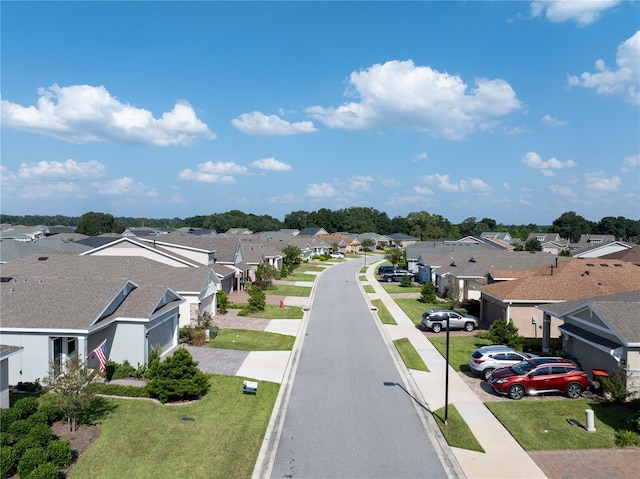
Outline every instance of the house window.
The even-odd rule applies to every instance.
[[[52,364],[56,373],[63,371],[67,360],[73,357],[77,354],[78,346],[78,339],[75,337],[51,337],[53,355]]]

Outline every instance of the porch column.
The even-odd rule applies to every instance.
[[[542,350],[543,353],[550,353],[550,338],[551,322],[551,318],[548,313],[544,312],[543,315],[543,327]]]

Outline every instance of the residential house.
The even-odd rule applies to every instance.
[[[493,247],[483,240],[474,241],[436,240],[430,240],[426,241],[421,241],[409,246],[405,249],[405,257],[408,270],[414,273],[419,273],[421,268],[430,266],[426,255],[431,255],[436,256],[457,251],[480,251],[493,249]],[[429,276],[424,281],[430,280],[435,283],[435,276]],[[423,254],[426,257],[422,258]]]
[[[614,259],[634,264],[640,266],[640,245],[635,245],[630,248],[604,255],[599,258],[604,259],[609,259],[614,260]]]
[[[325,235],[329,233],[323,228],[315,227],[314,227],[306,227],[308,228],[303,228],[298,234],[298,236],[310,236]]]
[[[530,233],[523,245],[532,240],[537,240],[540,244],[543,252],[558,255],[563,251],[569,249],[569,240],[562,239],[558,233]]]
[[[446,297],[453,296],[462,301],[469,300],[479,300],[481,296],[481,288],[487,284],[487,274],[492,270],[496,269],[510,271],[524,270],[537,266],[555,264],[555,258],[545,253],[535,253],[520,251],[499,251],[491,249],[474,251],[459,250],[439,255],[421,255],[421,266],[428,271],[427,278],[433,282],[439,295]]]
[[[152,349],[159,347],[163,356],[178,345],[178,324],[179,306],[184,300],[174,291],[167,287],[139,284],[130,280],[96,280],[61,278],[13,277],[4,276],[0,286],[0,298],[2,304],[0,330],[0,343],[21,346],[24,352],[8,363],[8,383],[13,384],[20,382],[30,382],[47,377],[52,366],[63,367],[66,359],[78,355],[87,361],[89,367],[96,368],[99,363],[92,353],[105,339],[108,359],[118,362],[128,361],[133,365],[146,363]]]
[[[356,235],[356,239],[362,244],[365,240],[369,240],[373,241],[373,250],[382,250],[392,244],[392,240],[390,237],[371,232],[365,233]]]
[[[512,321],[524,337],[559,337],[561,321],[553,317],[548,324],[544,324],[538,306],[542,304],[558,303],[583,298],[640,290],[640,268],[632,264],[615,260],[569,259],[565,261],[558,257],[559,262],[524,270],[492,269],[487,276],[487,285],[481,287],[481,321],[486,324],[490,324],[497,319]]]
[[[391,244],[397,247],[401,248],[405,248],[416,243],[419,239],[419,238],[401,233],[394,233],[388,236],[391,240]]]
[[[9,388],[9,358],[22,352],[24,347],[0,344],[0,409],[6,409],[10,407]]]
[[[339,251],[346,254],[349,253],[357,253],[360,251],[361,245],[360,241],[356,237],[344,234],[338,233],[332,233],[334,234],[317,235],[315,236],[323,239],[331,245],[337,244]]]
[[[221,280],[212,267],[178,268],[141,256],[112,256],[90,255],[50,254],[45,256],[33,255],[11,262],[3,266],[2,273],[4,277],[23,278],[37,278],[37,280],[59,280],[83,278],[87,281],[120,281],[131,280],[139,284],[167,287],[179,294],[185,301],[180,305],[179,318],[179,327],[194,325],[201,314],[206,313],[216,315],[217,293],[221,288]]]
[[[586,244],[585,243],[574,245],[572,249],[572,255],[577,258],[598,258],[631,249],[633,245],[620,241],[609,241],[598,243],[598,242]]]
[[[627,388],[638,397],[640,390],[640,290],[636,290],[617,294],[584,298],[553,304],[544,304],[537,307],[544,313],[543,320],[545,325],[550,324],[552,318],[558,318],[562,323],[559,327],[562,337],[562,353],[576,359],[584,370],[594,379],[593,370],[600,370],[612,375],[621,367],[627,374]]]

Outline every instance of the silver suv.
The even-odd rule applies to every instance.
[[[477,349],[470,355],[469,364],[472,371],[488,380],[492,372],[497,369],[511,366],[519,362],[524,361],[537,356],[532,354],[526,354],[515,350],[507,346],[499,345],[492,345],[488,346],[483,346]]]
[[[470,315],[462,315],[452,310],[444,309],[440,309],[436,310],[429,310],[423,313],[421,321],[422,326],[427,330],[431,330],[435,333],[439,333],[442,329],[446,329],[448,323],[450,329],[463,329],[466,331],[470,332],[478,327],[478,319]]]

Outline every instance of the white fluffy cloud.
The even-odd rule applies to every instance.
[[[331,183],[325,183],[318,184],[310,184],[306,191],[307,195],[312,198],[333,198],[337,195],[337,191]]]
[[[281,162],[272,157],[253,161],[249,166],[257,168],[262,170],[279,171],[291,171],[293,167],[283,162]]]
[[[541,170],[541,173],[545,176],[554,176],[553,170],[574,167],[577,165],[574,161],[570,160],[563,162],[555,158],[551,158],[547,160],[543,160],[540,155],[534,152],[528,152],[523,156],[522,161],[529,168]]]
[[[137,182],[131,178],[127,177],[123,177],[118,179],[102,182],[95,182],[92,184],[98,193],[103,195],[124,196],[124,195],[131,196],[158,197],[158,193],[155,189],[147,187],[142,182]]]
[[[627,172],[631,169],[640,168],[640,154],[637,154],[637,155],[625,157],[623,160],[623,171]]]
[[[598,172],[594,173],[589,173],[585,175],[585,188],[587,192],[617,192],[621,184],[621,178],[614,175],[609,175],[604,172]]]
[[[566,197],[571,197],[575,196],[575,195],[571,188],[567,186],[557,185],[549,185],[548,187],[552,194],[554,195]]]
[[[552,22],[559,23],[567,21],[575,21],[578,25],[583,26],[589,25],[597,20],[603,12],[619,4],[621,0],[594,0],[584,1],[548,0],[537,0],[531,3],[531,14],[536,17],[544,15],[546,19]]]
[[[63,87],[54,85],[47,89],[40,88],[37,106],[22,106],[6,100],[1,100],[2,123],[3,127],[30,131],[34,133],[48,135],[70,143],[105,142],[147,144],[156,146],[189,145],[200,139],[212,139],[216,136],[208,130],[207,125],[197,118],[192,107],[187,102],[177,102],[171,111],[163,113],[160,118],[154,118],[150,111],[122,103],[108,92],[104,86],[74,85]]]
[[[620,95],[625,97],[627,101],[635,105],[640,105],[640,31],[637,31],[634,35],[619,45],[617,49],[616,61],[617,69],[610,70],[601,58],[595,62],[596,73],[583,72],[580,76],[572,75],[568,76],[568,86],[580,86],[586,88],[594,88],[598,94],[607,95]]]
[[[420,153],[411,157],[411,161],[414,162],[420,162],[426,160],[428,156],[426,152],[421,152],[423,153]]]
[[[507,82],[501,79],[491,80],[479,77],[475,81],[475,88],[470,89],[459,76],[439,72],[427,66],[415,66],[412,60],[402,61],[393,60],[382,64],[376,64],[364,70],[350,74],[350,86],[359,100],[334,107],[313,106],[306,109],[307,114],[333,128],[356,130],[390,127],[410,128],[429,132],[434,136],[461,140],[471,132],[492,127],[498,118],[505,116],[522,106],[515,92]]]
[[[186,181],[192,181],[210,183],[216,183],[231,184],[236,183],[235,176],[247,174],[247,168],[232,162],[216,162],[208,161],[204,163],[198,164],[197,171],[189,169],[182,170],[179,174],[179,178]]]
[[[233,126],[244,133],[251,135],[270,136],[288,136],[303,133],[312,133],[318,131],[311,121],[306,121],[290,123],[275,115],[271,115],[267,116],[260,112],[254,111],[255,112],[243,114],[231,121]]]
[[[476,178],[469,178],[460,180],[458,183],[452,183],[449,175],[433,174],[435,175],[427,175],[422,178],[427,184],[435,186],[441,190],[447,192],[468,192],[487,193],[491,191],[491,189],[483,180]]]
[[[58,177],[76,179],[85,179],[98,178],[105,175],[106,169],[104,165],[96,161],[82,162],[77,162],[71,158],[63,162],[53,161],[41,161],[36,163],[28,164],[22,163],[18,171],[17,175],[22,178],[53,178]]]
[[[567,124],[567,122],[565,121],[560,120],[550,115],[544,115],[541,120],[541,122],[549,126],[563,126]]]

